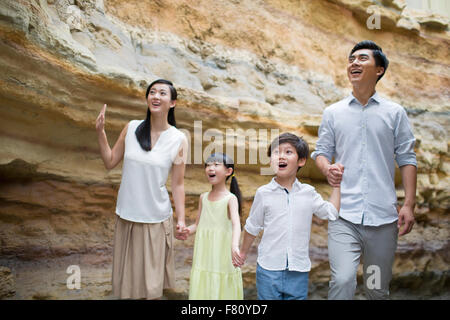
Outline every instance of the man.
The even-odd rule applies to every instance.
[[[352,50],[348,59],[347,73],[353,89],[351,95],[325,109],[316,146],[316,150],[311,156],[332,187],[337,186],[341,181],[341,202],[340,219],[329,222],[328,234],[329,257],[331,272],[331,278],[328,299],[353,299],[356,287],[356,276],[361,254],[363,258],[364,284],[366,296],[370,299],[387,299],[389,295],[389,285],[392,275],[392,268],[397,242],[397,237],[409,233],[414,223],[414,215],[417,169],[416,156],[414,150],[415,140],[405,110],[400,105],[379,96],[375,89],[377,83],[383,76],[388,66],[388,60],[380,47],[373,42],[368,40],[358,43]],[[395,160],[400,168],[405,194],[405,202],[398,212],[394,181]],[[334,156],[335,163],[331,164]]]

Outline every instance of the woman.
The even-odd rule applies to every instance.
[[[114,169],[123,158],[122,178],[117,200],[112,275],[113,294],[123,299],[156,299],[161,297],[165,288],[173,288],[175,283],[173,249],[173,229],[172,208],[167,190],[165,186],[170,170],[172,173],[171,182],[173,198],[177,215],[177,235],[185,226],[184,204],[185,200],[184,185],[184,177],[187,148],[187,140],[183,133],[175,128],[174,110],[178,93],[170,81],[159,79],[149,85],[146,92],[147,116],[145,120],[132,120],[123,129],[114,147],[110,148],[104,128],[106,103],[103,107],[96,121],[96,127],[101,156],[107,170]]]

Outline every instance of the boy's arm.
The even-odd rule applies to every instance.
[[[333,187],[332,190],[332,192],[328,201],[333,204],[333,205],[336,209],[338,213],[340,209],[340,202],[341,196],[340,187]]]
[[[313,214],[322,219],[336,220],[339,216],[341,192],[339,187],[332,189],[332,192],[328,201],[325,201],[318,192],[314,189],[313,210]]]
[[[248,253],[248,251],[256,237],[256,236],[253,235],[244,230],[244,236],[242,245],[240,250],[240,254],[242,265],[245,261]]]

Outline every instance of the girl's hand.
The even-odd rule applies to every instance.
[[[190,229],[188,227],[184,227],[179,230],[177,229],[176,235],[176,239],[181,240],[186,240],[190,234]]]
[[[238,267],[242,266],[245,260],[245,259],[243,260],[241,256],[240,251],[238,247],[233,247],[232,250],[231,255],[232,253],[232,263],[234,267]]]
[[[104,104],[104,105],[98,116],[96,120],[96,130],[98,133],[103,131],[104,130],[105,122],[105,118],[106,104]]]

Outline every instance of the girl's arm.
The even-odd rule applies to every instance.
[[[175,161],[172,167],[172,176],[171,185],[173,200],[174,200],[175,210],[177,216],[177,220],[176,233],[178,234],[182,233],[185,228],[185,200],[184,179],[186,159],[185,152],[187,144],[187,140],[183,139],[182,145],[181,145],[179,150],[177,159],[182,161]]]
[[[123,159],[125,148],[125,137],[127,132],[128,124],[124,128],[121,133],[112,150],[109,145],[106,134],[104,129],[105,123],[105,117],[106,105],[105,103],[99,115],[96,120],[96,129],[98,137],[98,141],[100,149],[100,153],[106,169],[110,170],[116,167],[119,162]]]
[[[202,208],[202,202],[203,198],[206,193],[202,193],[199,198],[199,202],[198,211],[195,223],[191,225],[186,228],[185,229],[186,235],[185,233],[185,238],[190,235],[195,233],[200,219]]]
[[[238,209],[238,201],[236,197],[232,196],[229,201],[228,206],[229,213],[229,217],[232,223],[232,244],[231,248],[232,258],[232,262],[234,266],[241,266],[241,261],[239,247],[239,243],[241,231],[240,220]]]

